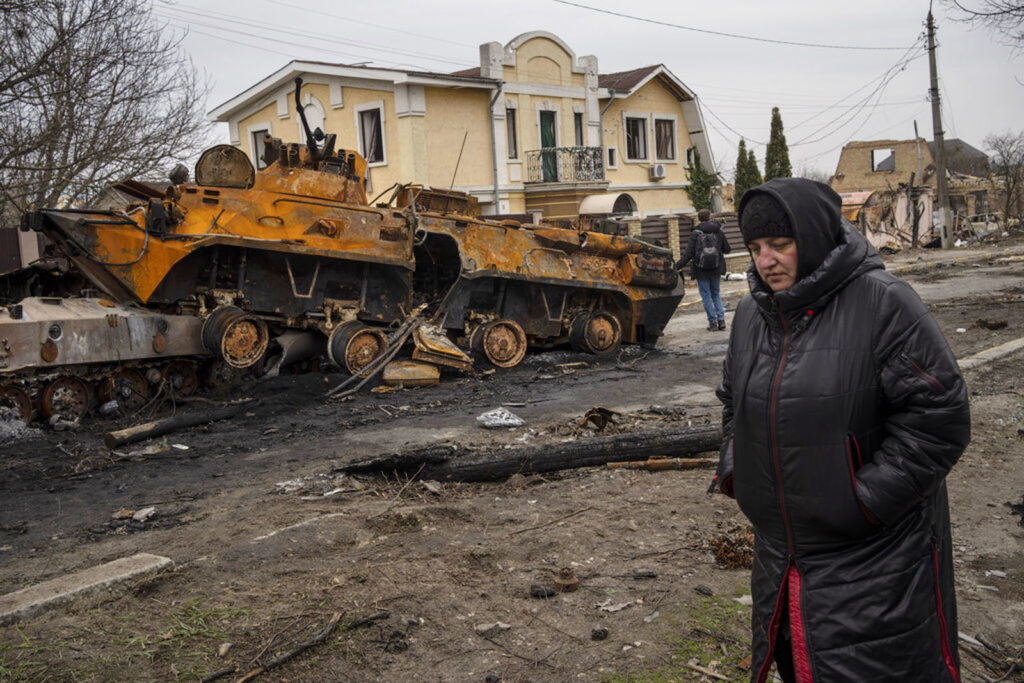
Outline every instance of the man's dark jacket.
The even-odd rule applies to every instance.
[[[773,180],[746,194],[743,204],[758,192],[768,192],[785,205],[796,234],[799,279],[791,288],[774,295],[752,267],[748,273],[751,293],[738,304],[718,395],[723,403],[724,442],[716,481],[721,491],[733,496],[754,527],[752,681],[766,680],[780,624],[792,624],[796,667],[819,681],[958,681],[959,664],[950,529],[945,477],[970,440],[968,398],[958,366],[935,321],[910,286],[886,272],[874,248],[841,216],[839,196],[819,182]]]
[[[714,221],[699,223],[691,232],[686,249],[681,258],[675,265],[676,271],[681,271],[687,264],[692,262],[691,269],[691,278],[695,280],[700,279],[708,280],[717,278],[726,273],[724,254],[730,253],[731,248],[725,235],[722,231],[719,223]],[[699,259],[698,251],[700,247],[697,237],[697,231],[715,235],[718,240],[720,250],[723,255],[719,260],[719,265],[712,269],[703,269],[696,267]]]

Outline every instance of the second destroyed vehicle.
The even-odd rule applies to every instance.
[[[522,360],[528,348],[569,344],[581,353],[608,354],[624,343],[654,344],[684,293],[668,252],[627,237],[482,219],[475,198],[460,193],[406,185],[397,187],[385,203],[368,203],[365,191],[366,161],[354,151],[337,148],[335,136],[308,129],[304,145],[266,138],[266,168],[256,171],[242,150],[223,144],[207,150],[197,162],[194,182],[180,165],[163,194],[141,183],[125,182],[118,188],[138,199],[121,210],[47,209],[26,214],[22,227],[44,233],[101,294],[91,298],[32,298],[0,310],[0,329],[7,355],[0,367],[0,396],[23,412],[76,419],[107,399],[140,406],[157,390],[193,391],[204,381],[221,381],[236,371],[302,355],[324,354],[344,370],[356,374],[395,346],[395,330],[414,319],[415,358],[467,369],[470,360],[456,345],[471,348],[493,366],[512,367]]]

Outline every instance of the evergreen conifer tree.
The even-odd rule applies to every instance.
[[[693,163],[687,166],[689,178],[689,186],[685,190],[695,210],[710,209],[711,191],[714,186],[718,184],[718,176],[712,171],[703,168],[699,151],[693,149]]]
[[[762,183],[762,179],[753,149],[747,150],[745,140],[741,139],[738,151],[734,189],[734,205],[738,207],[743,194],[748,190]]]
[[[783,130],[783,124],[778,106],[774,107],[772,111],[769,142],[766,151],[764,181],[780,177],[792,177],[792,170],[789,158],[787,142]]]
[[[755,187],[765,182],[760,172],[754,151],[751,148],[748,152],[748,171],[751,182],[750,187]]]

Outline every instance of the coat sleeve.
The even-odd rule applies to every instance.
[[[723,404],[722,415],[722,440],[718,467],[707,493],[720,492],[730,497],[734,497],[733,420],[734,413],[732,383],[732,349],[734,345],[731,340],[723,365],[723,374],[721,383],[716,391],[716,395]],[[735,334],[736,325],[734,321],[731,334]]]
[[[721,237],[721,250],[723,254],[727,254],[731,253],[731,247],[723,229],[720,233]]]
[[[856,473],[857,491],[863,504],[885,525],[891,525],[935,492],[970,441],[970,418],[967,391],[955,359],[938,325],[914,291],[905,282],[899,281],[887,287],[879,302],[874,341],[874,357],[885,401],[885,435],[872,460]]]
[[[691,232],[686,249],[681,258],[675,265],[676,270],[682,270],[693,258],[695,250],[695,244],[696,238],[695,233],[691,231]]]

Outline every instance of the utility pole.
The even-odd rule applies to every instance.
[[[934,31],[934,23],[932,13],[930,9],[927,18],[927,29],[930,75],[930,95],[933,123],[933,142],[937,181],[937,194],[936,201],[941,223],[941,248],[946,249],[951,247],[951,238],[952,228],[948,197],[944,142],[944,135],[941,123],[941,112],[935,52]]]

